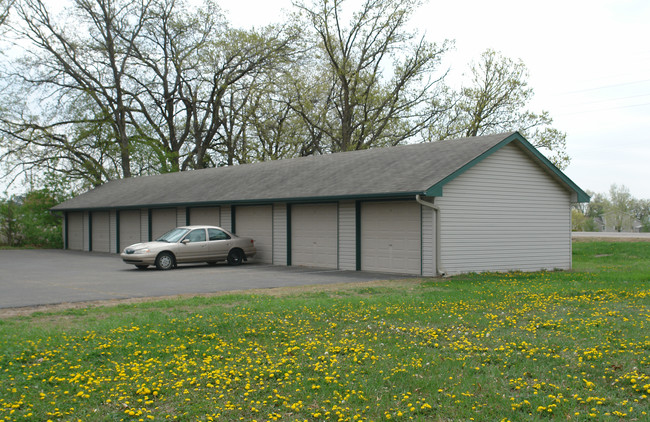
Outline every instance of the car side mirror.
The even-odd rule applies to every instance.
[[[190,243],[190,240],[188,239],[183,239],[181,242],[181,243],[186,245],[186,244]]]

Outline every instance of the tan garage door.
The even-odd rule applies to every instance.
[[[273,228],[272,223],[272,205],[264,206],[239,206],[235,208],[235,229],[237,235],[251,237],[254,239],[257,252],[255,260],[259,262],[272,263]]]
[[[220,226],[220,207],[201,207],[199,208],[190,208],[190,224],[195,225],[209,225]]]
[[[153,241],[162,235],[176,227],[177,227],[177,212],[176,208],[169,208],[165,209],[153,209],[151,213],[152,222],[151,225],[152,232],[151,237]]]
[[[338,259],[337,204],[313,204],[308,205],[292,205],[291,210],[291,263],[295,266],[307,266],[331,268],[337,268]]]
[[[110,252],[110,224],[109,212],[92,212],[92,250],[98,252]]]
[[[419,204],[412,202],[368,202],[361,205],[361,269],[371,271],[390,272],[408,274],[421,274],[421,217]]]
[[[147,240],[148,239],[141,239],[141,227],[140,210],[125,210],[119,212],[119,223],[120,245],[120,252],[127,246]]]
[[[68,249],[73,250],[83,250],[84,241],[84,237],[86,232],[84,229],[84,220],[82,212],[72,212],[68,214],[67,219],[67,223]]]

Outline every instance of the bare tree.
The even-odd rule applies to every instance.
[[[436,72],[441,58],[450,46],[448,42],[438,45],[429,42],[417,34],[406,30],[406,24],[419,5],[419,0],[364,0],[360,7],[347,20],[343,12],[344,0],[314,0],[310,3],[301,2],[296,4],[313,33],[310,63],[299,77],[293,99],[294,111],[300,115],[312,136],[308,152],[346,151],[386,145],[395,145],[418,134],[434,116],[426,105],[432,102],[438,84],[444,75]]]
[[[449,111],[445,116],[430,127],[430,140],[477,136],[519,130],[532,144],[549,152],[551,161],[560,168],[567,168],[570,159],[566,153],[566,134],[552,127],[553,120],[547,111],[535,113],[526,109],[534,94],[533,89],[528,86],[528,71],[523,62],[510,59],[492,50],[487,50],[481,56],[479,62],[471,65],[471,84],[457,92],[449,92],[445,97]]]

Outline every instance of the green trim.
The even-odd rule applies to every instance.
[[[89,211],[87,210],[99,211],[114,210],[119,209],[123,210],[147,208],[160,208],[218,206],[227,205],[269,205],[275,203],[299,204],[302,203],[319,203],[352,200],[398,200],[406,198],[412,198],[417,194],[423,194],[423,191],[412,191],[405,192],[349,195],[325,196],[321,197],[289,198],[256,199],[244,200],[235,200],[195,202],[188,202],[157,204],[147,204],[129,205],[110,207],[88,207],[76,208],[52,209],[53,212]]]
[[[120,210],[116,210],[116,253],[120,253],[121,252],[120,247]]]
[[[92,218],[92,212],[88,212],[88,243],[89,241],[88,249],[89,252],[93,251],[92,246],[93,241],[92,234],[93,229]]]
[[[152,208],[148,208],[147,218],[148,230],[147,237],[149,242],[153,240],[152,238],[153,230],[152,218],[153,210]]]
[[[287,266],[292,266],[292,250],[291,233],[292,235],[291,228],[291,204],[286,204],[286,222],[287,228],[286,226],[287,240],[287,257],[286,255]]]
[[[437,183],[429,188],[424,192],[425,196],[443,196],[443,187],[448,183],[476,165],[503,147],[515,141],[516,141],[544,165],[546,169],[556,176],[563,183],[577,194],[577,202],[589,202],[590,197],[560,170],[553,164],[519,133],[515,132],[482,154],[472,160]]]
[[[188,227],[191,223],[190,222],[190,213],[191,207],[186,207],[185,210],[186,216],[185,223]]]
[[[233,205],[230,207],[231,217],[231,224],[230,231],[235,234],[236,234],[236,210],[235,212],[236,207],[237,206]]]
[[[64,233],[64,249],[67,250],[69,249],[69,214],[68,212],[64,212],[64,226],[65,224]]]
[[[355,203],[355,226],[356,248],[356,271],[361,271],[361,201],[357,200]]]

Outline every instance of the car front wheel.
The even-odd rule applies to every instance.
[[[168,270],[174,267],[174,257],[171,253],[167,252],[161,252],[156,259],[155,265],[158,270]]]
[[[234,266],[240,265],[243,261],[244,257],[244,255],[242,251],[238,249],[234,249],[229,252],[227,259],[228,264]]]

